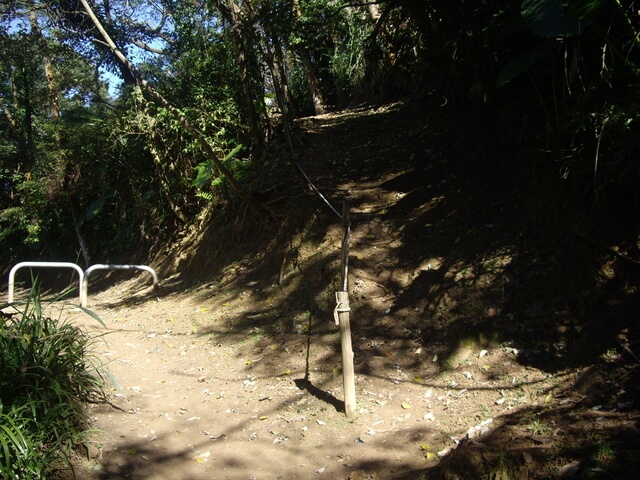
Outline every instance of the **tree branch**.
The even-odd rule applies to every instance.
[[[157,48],[151,46],[144,42],[137,40],[133,40],[132,43],[144,50],[153,53],[161,54],[163,55],[165,54],[164,50]]]
[[[252,197],[236,180],[230,172],[216,155],[212,147],[201,133],[191,125],[187,119],[142,77],[135,67],[118,48],[93,11],[87,0],[80,0],[81,3],[90,19],[101,35],[113,54],[123,66],[127,68],[139,86],[145,91],[157,102],[169,111],[172,115],[189,133],[195,137],[206,156],[210,158],[216,168],[219,172],[228,182],[233,189],[244,201],[253,206],[260,207],[260,205],[253,201]]]

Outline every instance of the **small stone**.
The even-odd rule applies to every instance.
[[[575,476],[579,473],[580,469],[580,461],[575,461],[567,464],[560,468],[558,474],[559,478],[570,478]]]

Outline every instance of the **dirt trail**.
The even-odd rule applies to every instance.
[[[112,405],[93,405],[90,412],[97,432],[90,437],[90,458],[79,478],[186,479],[212,478],[245,479],[365,478],[396,479],[434,463],[471,432],[471,437],[489,430],[499,413],[541,399],[540,383],[547,377],[539,372],[522,372],[508,348],[464,352],[471,360],[465,370],[437,376],[432,355],[418,344],[411,352],[376,339],[356,338],[360,352],[366,352],[368,374],[359,373],[357,389],[359,415],[351,422],[342,414],[341,377],[333,371],[339,339],[337,334],[325,335],[321,343],[314,334],[309,346],[304,331],[292,338],[265,338],[257,329],[253,334],[226,332],[222,327],[232,316],[246,314],[247,302],[228,303],[223,291],[208,299],[181,294],[157,299],[150,290],[138,290],[138,295],[147,294],[133,307],[108,307],[110,302],[125,301],[134,282],[127,282],[92,298],[94,309],[108,326],[98,346],[114,385],[108,393]],[[503,369],[504,381],[488,381],[482,371]],[[79,312],[74,312],[75,321],[94,322]],[[205,326],[210,332],[212,325],[217,332],[203,336],[198,333]],[[513,393],[514,381],[530,383]],[[311,372],[305,382],[307,354]],[[246,288],[245,297],[251,297],[251,287]]]
[[[613,377],[633,379],[633,369],[618,376],[625,360],[601,345],[604,362],[592,369],[587,361],[568,368],[554,365],[574,339],[569,299],[558,289],[566,269],[559,261],[584,258],[578,245],[555,258],[546,238],[521,235],[526,226],[518,202],[481,178],[462,158],[452,159],[433,152],[444,148],[421,107],[368,109],[300,120],[295,135],[302,167],[331,201],[349,194],[352,206],[350,287],[358,417],[349,421],[343,414],[339,332],[332,315],[340,246],[340,225],[314,196],[292,197],[286,214],[301,212],[304,224],[286,216],[273,238],[256,228],[261,224],[242,214],[234,225],[244,228],[243,245],[225,225],[207,224],[152,266],[164,271],[160,292],[152,292],[146,278],[128,280],[90,297],[90,304],[108,326],[96,347],[110,374],[109,403],[89,407],[96,431],[88,441],[88,458],[78,462],[79,478],[90,480],[133,479],[376,479],[425,478],[433,467],[442,468],[433,478],[442,478],[447,467],[462,479],[481,473],[497,478],[551,478],[568,465],[607,467],[608,457],[589,461],[590,438],[611,449],[622,433],[636,439],[632,391],[623,389]],[[84,313],[71,310],[73,320],[97,327]]]

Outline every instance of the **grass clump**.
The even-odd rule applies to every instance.
[[[91,350],[94,340],[85,330],[68,322],[43,316],[39,295],[34,287],[21,314],[0,319],[0,478],[9,480],[18,479],[47,479],[70,467],[69,457],[73,448],[81,442],[88,426],[88,419],[83,408],[87,402],[99,400],[104,397],[101,378],[97,370]]]

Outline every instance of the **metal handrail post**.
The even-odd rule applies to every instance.
[[[83,277],[83,271],[77,264],[69,262],[43,262],[29,261],[27,262],[22,262],[15,265],[9,272],[8,285],[8,303],[13,303],[14,299],[15,275],[20,268],[27,267],[61,268],[71,268],[77,271],[79,275],[79,289],[82,293],[84,280]]]
[[[132,269],[146,271],[152,275],[153,279],[153,288],[158,289],[158,277],[154,269],[145,265],[124,265],[102,264],[94,264],[84,271],[81,291],[80,296],[81,304],[83,307],[87,307],[88,293],[88,280],[89,276],[93,271],[102,269],[115,270],[121,270]]]

